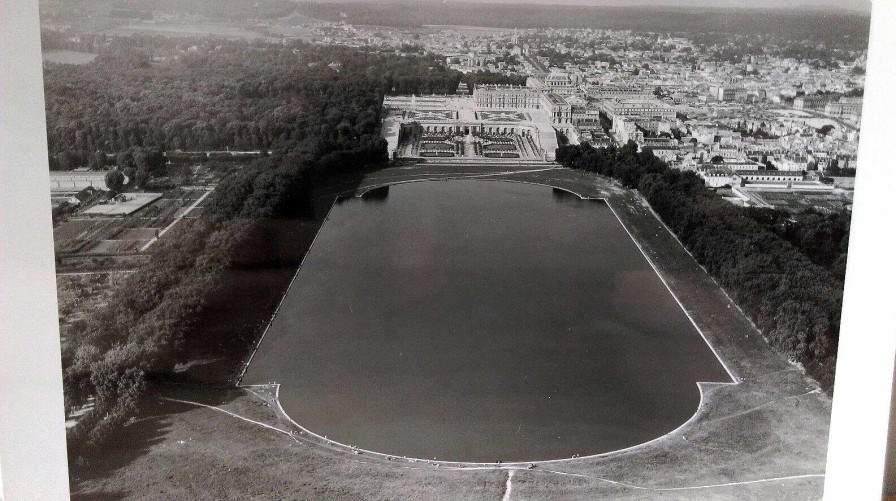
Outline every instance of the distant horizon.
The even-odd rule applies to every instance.
[[[592,7],[645,8],[677,8],[735,9],[789,11],[805,9],[810,10],[827,10],[870,15],[872,4],[870,0],[802,0],[797,6],[775,0],[754,0],[748,3],[738,0],[577,0],[418,0],[387,0],[382,3],[456,3],[503,4],[551,5],[562,6]],[[309,0],[315,3],[367,3],[378,2],[378,0]]]

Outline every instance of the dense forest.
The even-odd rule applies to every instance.
[[[191,359],[187,349],[211,294],[221,288],[224,272],[260,221],[291,215],[297,206],[309,203],[312,181],[380,166],[388,161],[385,142],[380,136],[380,109],[384,93],[453,93],[462,76],[429,58],[384,55],[331,47],[265,45],[242,42],[222,42],[159,64],[151,56],[169,49],[170,40],[119,39],[94,62],[86,66],[47,65],[47,111],[51,151],[58,165],[64,154],[102,163],[110,152],[117,162],[154,175],[167,168],[160,160],[161,152],[172,149],[239,148],[268,150],[272,152],[236,170],[220,182],[197,219],[183,221],[153,247],[147,264],[133,273],[114,289],[107,304],[70,328],[63,356],[66,409],[72,409],[93,396],[95,406],[69,432],[70,457],[76,461],[91,457],[115,428],[135,414],[142,396],[153,383],[171,378],[176,364]],[[344,69],[339,73],[327,65],[340,60]]]
[[[790,243],[814,263],[828,270],[842,284],[845,278],[848,242],[850,230],[851,214],[848,210],[827,214],[823,214],[811,208],[798,214],[794,214],[781,210],[752,207],[745,209],[746,214],[769,230]]]
[[[82,17],[107,17],[127,19],[153,19],[153,12],[172,13],[182,16],[200,16],[215,21],[244,22],[284,17],[295,12],[297,8],[295,2],[287,0],[73,0],[41,0],[40,5],[42,19]]]
[[[561,146],[557,152],[557,162],[569,167],[586,170],[613,177],[627,187],[637,189],[696,259],[719,283],[754,322],[775,349],[800,365],[827,390],[832,391],[842,300],[842,274],[830,271],[841,267],[840,258],[845,258],[846,238],[840,231],[848,227],[848,215],[819,216],[815,222],[808,219],[777,228],[779,214],[763,214],[737,207],[723,200],[705,186],[696,174],[670,168],[647,149],[639,153],[634,142],[625,146],[596,149],[586,144]],[[827,243],[836,247],[826,250]]]
[[[340,47],[315,47],[297,42],[289,47],[253,42],[204,43],[137,37],[115,39],[111,47],[103,48],[95,61],[87,65],[46,64],[45,77],[49,145],[51,169],[66,170],[84,166],[101,169],[105,163],[117,163],[118,154],[141,148],[154,148],[164,151],[225,150],[298,150],[315,155],[345,144],[366,148],[379,141],[380,108],[384,94],[454,93],[462,78],[469,83],[519,83],[519,79],[489,73],[465,75],[446,68],[436,56],[397,56]],[[328,66],[336,61],[342,64],[340,72]],[[80,43],[93,47],[88,39]]]
[[[424,25],[471,25],[504,28],[583,28],[632,30],[637,32],[688,33],[761,34],[785,36],[789,39],[805,39],[835,47],[861,49],[867,49],[870,21],[870,15],[831,11],[730,9],[655,7],[625,7],[521,4],[472,4],[458,1],[436,2],[346,2],[342,3],[300,2],[299,11],[304,15],[328,21],[346,21],[350,23],[399,27],[418,27]]]

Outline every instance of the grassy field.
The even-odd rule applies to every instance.
[[[247,395],[243,390],[221,390],[174,388],[165,393],[170,397],[212,404],[219,410],[161,399],[121,433],[114,447],[107,450],[102,466],[84,471],[73,481],[74,499],[308,499],[429,499],[466,500],[499,498],[504,482],[504,473],[497,471],[479,471],[461,475],[423,465],[394,465],[339,451],[327,450],[263,425],[280,428],[264,401]]]
[[[747,499],[821,499],[831,400],[802,371],[773,352],[758,331],[667,230],[638,195],[594,174],[563,169],[510,173],[508,166],[464,166],[447,175],[445,168],[422,164],[412,167],[388,169],[368,175],[361,183],[361,189],[396,182],[470,176],[553,185],[585,196],[606,198],[738,383],[700,385],[703,397],[696,415],[683,427],[642,446],[604,455],[543,463],[532,469],[508,465],[475,468],[429,462],[414,462],[359,453],[300,432],[279,412],[271,388],[238,388],[216,385],[161,387],[146,403],[142,415],[123,429],[93,467],[71,470],[75,499],[501,499],[510,486],[510,499],[659,499],[678,500]],[[356,181],[333,185],[330,194],[357,187]],[[509,469],[516,469],[508,482]]]

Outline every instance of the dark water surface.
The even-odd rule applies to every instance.
[[[314,432],[343,443],[395,455],[463,461],[517,461],[552,459],[599,453],[643,443],[678,427],[695,413],[700,398],[696,381],[731,381],[726,372],[605,203],[582,200],[551,188],[507,182],[457,180],[397,184],[363,199],[347,199],[334,206],[250,366],[243,384],[279,382],[282,406],[295,421]]]

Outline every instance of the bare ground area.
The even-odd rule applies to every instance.
[[[549,184],[586,196],[606,198],[737,382],[701,384],[702,402],[694,417],[680,428],[645,445],[598,456],[540,463],[529,470],[526,465],[469,466],[385,457],[354,451],[299,431],[279,410],[271,388],[225,388],[202,386],[165,386],[149,399],[142,416],[122,430],[104,456],[92,467],[73,470],[74,499],[633,499],[705,500],[720,499],[821,499],[831,400],[800,370],[775,353],[716,283],[704,272],[637,195],[595,175],[561,168],[511,173],[509,167],[489,165],[449,168],[424,163],[418,166],[388,169],[370,174],[361,183],[351,182],[351,189],[422,179],[474,177]]]

